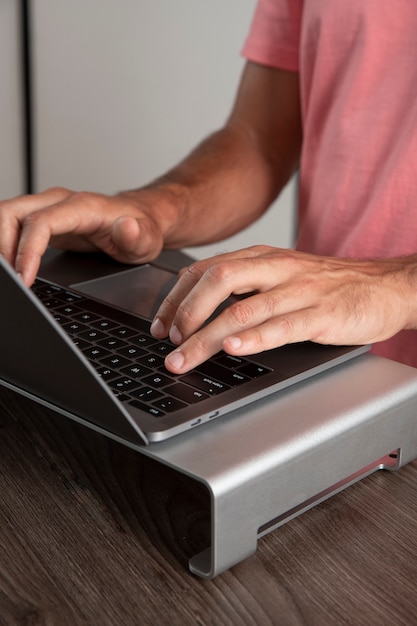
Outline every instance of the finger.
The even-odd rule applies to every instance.
[[[148,217],[138,218],[126,215],[118,218],[112,223],[111,230],[111,238],[114,249],[106,251],[118,260],[128,263],[138,263],[150,260],[156,257],[160,252],[163,246],[163,239],[160,231],[152,221]]]
[[[119,251],[124,252],[128,255],[135,252],[135,251],[140,234],[140,229],[138,221],[135,218],[127,216],[122,216],[115,220],[112,225],[112,237],[114,244]]]
[[[22,222],[30,213],[39,209],[47,207],[64,198],[69,194],[68,190],[61,188],[53,188],[36,195],[26,195],[3,201],[0,202],[0,253],[14,266],[16,253],[20,236]]]
[[[204,265],[200,263],[195,263],[182,270],[176,283],[159,307],[151,327],[152,334],[156,337],[166,337],[171,330],[171,337],[174,343],[182,343],[183,337],[180,332],[176,327],[172,328],[172,324],[179,306],[184,302],[191,291],[200,280],[204,270]],[[191,309],[189,315],[194,315]],[[188,307],[185,301],[185,307]]]
[[[61,202],[70,196],[72,192],[65,188],[57,187],[53,187],[39,193],[19,196],[6,200],[0,201],[0,214],[13,214],[17,219],[21,220],[29,214],[40,209],[46,208],[55,204]]]
[[[182,373],[200,364],[222,349],[225,341],[237,340],[244,330],[249,334],[253,330],[256,337],[256,329],[279,311],[282,307],[280,299],[270,294],[258,294],[235,303],[222,312],[219,316],[186,340],[179,349],[172,352],[166,359],[166,366],[177,373]],[[285,307],[291,310],[298,304],[289,300],[285,302]],[[262,350],[273,348],[275,344],[271,341],[270,345],[262,344]],[[271,338],[265,337],[265,341]],[[240,354],[245,353],[241,350]]]
[[[196,367],[221,350],[222,344],[222,338],[211,332],[214,329],[207,330],[208,326],[193,335],[178,348],[173,351],[166,357],[165,362],[166,368],[174,373],[179,374],[184,373]]]
[[[12,216],[0,216],[0,254],[12,265],[14,265],[20,232],[20,224],[18,220]]]
[[[174,319],[181,304],[199,282],[205,273],[210,271],[211,267],[220,264],[235,261],[241,258],[254,258],[272,249],[263,245],[226,253],[201,261],[196,262],[180,271],[178,281],[161,305],[155,317],[151,330],[155,337],[161,338],[167,336],[172,326]],[[216,278],[213,282],[209,276],[207,283],[207,292],[203,284],[193,295],[193,301],[186,303],[185,316],[190,315],[191,328],[184,332],[184,336],[190,334],[193,328],[200,327],[213,312],[230,294],[230,287],[220,292],[221,287]],[[182,331],[174,324],[171,334],[174,343],[181,343],[183,338]],[[243,293],[251,290],[243,287],[241,291],[235,285],[235,293]],[[206,300],[208,305],[204,309],[203,300],[199,302],[200,297]],[[193,320],[199,310],[200,315]]]
[[[68,233],[75,233],[79,232],[87,234],[99,229],[102,218],[90,211],[81,212],[75,210],[71,202],[66,202],[54,204],[47,208],[31,213],[23,220],[21,234],[16,253],[15,267],[27,285],[32,283],[39,268],[41,258],[53,236]]]
[[[315,319],[316,310],[312,307],[290,312],[267,320],[260,324],[225,338],[222,347],[227,353],[237,356],[252,355],[288,344],[307,341],[319,336],[321,330],[328,325],[324,319]],[[325,340],[320,343],[327,343]]]
[[[219,262],[218,258],[208,266],[198,263],[191,266],[181,275],[178,282],[160,308],[157,314],[158,323],[157,329],[170,334],[171,340],[175,343],[180,343],[189,337],[204,324],[222,303],[232,294],[240,294],[269,289],[278,279],[275,272],[270,271],[270,259],[241,257],[237,255],[233,257],[223,257]]]
[[[32,284],[38,272],[42,256],[46,250],[51,237],[51,229],[47,221],[36,220],[36,223],[30,222],[26,222],[21,232],[20,239],[17,246],[14,265],[17,272],[21,274],[23,281],[29,286]]]

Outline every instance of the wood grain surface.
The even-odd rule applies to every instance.
[[[397,472],[378,472],[259,540],[256,554],[210,582],[193,577],[187,570],[188,558],[210,544],[209,495],[193,481],[137,453],[6,390],[0,388],[0,624],[37,626],[120,625],[269,625],[354,626],[417,625],[417,464],[411,463]]]

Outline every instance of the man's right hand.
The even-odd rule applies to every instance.
[[[124,193],[114,196],[83,192],[75,192],[62,188],[52,188],[38,194],[23,196],[0,202],[0,252],[22,277],[26,285],[31,285],[37,274],[42,256],[48,246],[77,251],[89,251],[100,250],[122,262],[135,264],[154,259],[161,251],[163,244],[163,233],[156,218],[158,214],[150,195],[146,191],[141,194]]]

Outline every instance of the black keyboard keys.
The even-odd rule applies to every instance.
[[[147,320],[124,313],[71,291],[37,279],[32,289],[75,344],[94,367],[97,373],[109,386],[118,399],[156,417],[160,417],[211,398],[271,371],[267,368],[244,358],[220,353],[194,370],[182,376],[175,376],[165,369],[164,360],[174,347],[170,340],[160,341],[149,335],[150,324]]]

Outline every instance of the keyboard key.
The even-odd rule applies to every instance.
[[[198,371],[202,373],[215,378],[221,381],[230,386],[237,386],[241,384],[250,380],[250,378],[246,376],[239,371],[235,371],[221,366],[216,362],[208,361],[197,367]]]
[[[163,395],[158,391],[149,387],[141,387],[130,394],[136,399],[146,402],[152,402]]]
[[[238,370],[245,375],[249,376],[251,378],[256,378],[262,376],[271,372],[272,370],[264,366],[252,362],[251,361]]]
[[[147,405],[144,403],[137,400],[130,400],[129,403],[130,405],[143,411],[146,413],[150,414],[155,417],[161,417],[165,415],[165,413],[156,407],[155,407],[151,405]]]
[[[89,329],[84,332],[80,333],[79,336],[82,339],[92,342],[97,342],[102,339],[105,339],[108,335],[105,333],[101,331],[94,329]]]
[[[110,330],[114,328],[118,325],[117,323],[111,320],[102,318],[100,320],[100,318],[91,323],[91,326],[96,329],[106,331]]]
[[[150,375],[152,372],[150,369],[140,364],[133,363],[121,369],[121,373],[137,380],[141,379],[146,376]]]
[[[131,343],[136,346],[142,347],[142,348],[150,346],[156,342],[157,340],[148,335],[142,334],[141,334],[130,338],[130,343]]]
[[[147,354],[149,355],[143,357],[139,359],[139,363],[150,367],[155,369],[164,366],[164,361],[165,361],[164,357],[162,357],[158,355],[152,354]]]
[[[166,412],[172,412],[186,408],[186,404],[175,398],[169,397],[164,397],[152,403],[153,405],[162,410]]]
[[[109,381],[114,379],[120,376],[118,372],[108,368],[101,366],[100,366],[96,368],[96,371],[101,378],[106,381]]]
[[[180,377],[181,381],[199,389],[206,393],[210,395],[217,395],[230,388],[226,384],[216,380],[211,377],[205,375],[196,371],[193,371]]]
[[[61,306],[54,308],[54,312],[60,314],[70,316],[77,314],[81,312],[81,309],[71,304],[63,305],[60,302]]]
[[[76,345],[79,350],[83,351],[91,347],[91,344],[88,342],[81,339],[79,339],[79,337],[75,335],[76,336],[71,337],[72,341],[73,341],[74,345]]]
[[[111,353],[107,350],[103,348],[96,346],[92,346],[92,347],[85,349],[82,350],[83,354],[85,355],[87,359],[92,360],[97,360],[111,355]]]
[[[223,366],[227,368],[234,369],[240,367],[248,362],[248,360],[243,358],[228,354],[222,353],[219,357],[215,358],[216,363],[218,363]]]
[[[88,330],[88,326],[84,325],[86,324],[81,324],[80,322],[72,321],[73,322],[66,323],[62,325],[62,327],[68,334],[75,335],[85,331]]]
[[[110,336],[106,336],[105,338],[98,341],[98,345],[107,348],[111,350],[118,350],[129,345],[126,342],[119,338]]]
[[[166,388],[165,392],[189,404],[193,404],[202,400],[208,399],[210,396],[202,392],[201,390],[193,388],[188,385],[179,382]]]
[[[130,361],[124,357],[114,354],[110,355],[100,359],[100,362],[105,366],[110,367],[113,369],[119,369],[126,366],[130,364]]]
[[[114,389],[125,392],[130,392],[134,389],[138,387],[138,382],[128,377],[121,377],[111,381],[110,380],[109,385]]]
[[[122,355],[131,359],[138,359],[143,356],[147,354],[145,350],[141,348],[127,344],[124,342],[126,345],[125,347],[118,349],[118,353]]]
[[[53,314],[50,310],[50,313],[52,313],[52,316],[59,325],[62,326],[66,323],[70,323],[71,322],[71,318],[69,317],[54,313]]]
[[[74,302],[79,302],[83,300],[85,298],[81,295],[73,292],[67,291],[63,292],[61,292],[59,297],[64,301],[69,303]]]
[[[127,339],[135,335],[137,331],[134,330],[130,328],[123,326],[118,327],[112,330],[112,335],[117,336],[123,339]]]
[[[149,350],[159,355],[164,357],[170,353],[174,349],[173,345],[168,343],[159,341],[159,342],[153,344],[148,347]]]
[[[169,377],[162,374],[156,373],[158,374],[153,374],[143,379],[143,384],[151,386],[154,388],[162,388],[172,383],[173,379]]]
[[[85,311],[81,311],[81,312],[74,315],[73,316],[74,319],[80,322],[85,323],[92,323],[90,322],[95,321],[100,318],[96,315],[92,313]]]
[[[49,309],[55,309],[60,305],[62,305],[62,301],[58,299],[49,297],[50,296],[40,296],[40,299],[45,307]]]
[[[33,290],[36,294],[39,297],[43,295],[49,296],[53,296],[57,295],[62,292],[62,288],[51,284],[46,284],[36,279],[32,287]]]
[[[111,390],[116,398],[121,402],[125,402],[129,401],[129,396],[124,393],[121,391],[115,389],[111,389]]]

